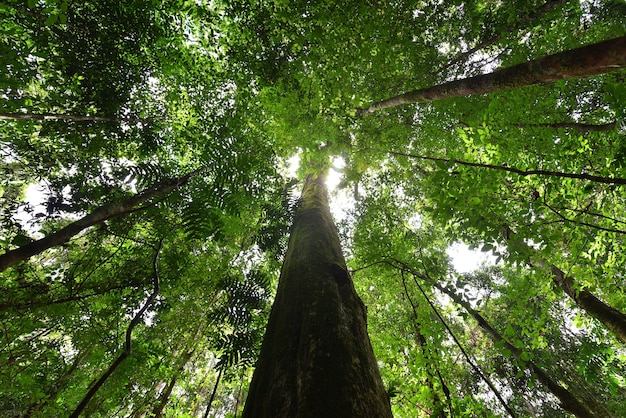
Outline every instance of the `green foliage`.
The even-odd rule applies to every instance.
[[[0,97],[0,252],[11,250],[48,234],[107,203],[118,202],[163,180],[198,171],[187,184],[170,193],[153,198],[129,214],[93,226],[70,240],[0,273],[0,318],[3,340],[0,361],[0,416],[67,416],[76,407],[95,378],[120,354],[128,324],[151,290],[156,243],[163,242],[157,266],[161,287],[156,303],[133,333],[133,351],[91,402],[86,413],[95,417],[150,415],[173,383],[165,416],[202,415],[220,371],[223,375],[212,410],[219,416],[235,416],[242,403],[263,330],[296,204],[297,180],[287,179],[281,168],[291,156],[300,155],[299,175],[327,171],[335,156],[346,161],[342,186],[358,189],[361,199],[345,230],[356,285],[368,307],[369,329],[396,416],[499,416],[505,413],[476,370],[471,368],[428,302],[432,302],[469,356],[504,394],[507,404],[520,416],[564,417],[564,413],[527,369],[533,361],[602,413],[624,416],[624,352],[607,330],[558,292],[549,275],[526,268],[530,253],[510,247],[502,237],[503,223],[539,251],[533,255],[558,266],[584,288],[622,312],[626,311],[624,268],[626,260],[623,186],[557,176],[520,176],[510,172],[462,165],[459,161],[520,169],[626,178],[624,70],[589,78],[397,108],[367,117],[356,117],[356,108],[399,93],[485,72],[574,47],[626,34],[622,1],[589,2],[403,1],[114,1],[14,0],[0,3]],[[499,266],[459,275],[450,269],[445,248],[458,240],[497,257]],[[433,282],[453,291],[503,335],[499,342],[487,338],[472,315],[442,294]],[[507,343],[522,351],[517,357]]]

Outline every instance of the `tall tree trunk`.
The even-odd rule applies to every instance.
[[[379,110],[410,103],[420,103],[454,97],[489,93],[566,79],[581,77],[610,72],[626,67],[626,36],[613,39],[548,56],[495,71],[491,73],[453,81],[431,87],[415,90],[372,104],[369,108],[357,110],[360,115],[369,115]]]
[[[170,192],[187,183],[190,178],[199,172],[195,171],[184,176],[172,179],[168,179],[138,193],[126,200],[119,202],[112,202],[96,208],[93,212],[57,231],[48,235],[43,238],[24,245],[0,255],[0,272],[17,263],[27,259],[48,249],[65,243],[83,230],[112,218],[123,216],[137,209],[137,206],[153,198]]]
[[[391,417],[390,403],[383,385],[367,332],[365,307],[357,294],[346,268],[337,231],[330,213],[323,178],[310,176],[305,181],[299,208],[295,218],[274,304],[270,316],[263,344],[250,387],[243,414],[245,418],[259,417],[270,418],[338,417],[380,418]]]
[[[186,352],[182,357],[179,366],[168,384],[163,391],[159,396],[156,404],[152,412],[151,417],[154,418],[162,418],[164,415],[164,411],[166,406],[169,401],[174,388],[179,376],[181,375],[185,368],[187,364],[191,359],[196,349],[191,349]]]
[[[587,313],[597,319],[621,341],[626,344],[626,315],[618,310],[605,303],[588,290],[579,288],[575,283],[573,278],[568,276],[558,267],[548,262],[538,255],[536,250],[524,243],[522,239],[515,235],[509,226],[505,225],[502,234],[509,244],[508,246],[513,249],[529,255],[529,264],[534,267],[547,272],[551,275],[554,282],[582,309]]]
[[[223,371],[224,370],[220,369],[216,378],[216,379],[207,407],[203,416],[203,418],[209,418],[210,411],[217,392],[218,387],[222,376]]]
[[[552,379],[549,374],[531,360],[522,361],[522,351],[510,343],[497,331],[491,326],[483,316],[457,294],[453,291],[422,274],[413,270],[404,263],[396,259],[391,265],[406,271],[421,279],[439,290],[448,296],[455,302],[461,306],[476,320],[479,325],[495,343],[503,341],[505,348],[509,350],[515,357],[525,363],[534,376],[553,394],[559,399],[562,408],[572,413],[580,418],[600,418],[601,416],[592,411],[571,392],[564,386]]]

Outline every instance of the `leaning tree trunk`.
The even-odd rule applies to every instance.
[[[318,417],[333,418],[367,417],[378,418],[392,417],[389,401],[385,391],[367,332],[365,307],[357,294],[346,268],[337,231],[330,213],[323,178],[309,176],[305,183],[298,211],[295,218],[275,300],[269,320],[262,348],[251,383],[243,417],[288,418]]]
[[[488,93],[561,80],[610,72],[626,67],[626,36],[578,48],[497,70],[491,73],[453,81],[431,87],[415,90],[372,104],[369,108],[357,110],[360,115],[369,115],[379,110],[410,103],[420,103],[454,97]]]
[[[538,252],[526,244],[521,238],[517,236],[508,225],[504,225],[502,232],[503,238],[507,241],[510,248],[529,255],[528,261],[530,265],[550,274],[554,283],[569,297],[575,302],[578,307],[601,322],[617,339],[626,344],[626,315],[617,309],[609,305],[600,299],[588,290],[576,284],[573,277],[567,276],[565,272],[555,265],[548,262],[541,257]]]
[[[0,256],[0,272],[17,263],[23,261],[48,249],[68,242],[71,238],[87,228],[113,218],[124,216],[137,209],[139,205],[146,202],[155,197],[164,195],[186,184],[190,178],[200,172],[197,170],[184,176],[165,180],[146,189],[121,202],[114,202],[103,205],[97,208],[89,214],[68,225],[63,228],[40,239],[6,252]]]
[[[541,367],[531,360],[522,361],[540,383],[541,382],[559,401],[562,408],[580,418],[599,418],[605,415],[598,411],[593,411],[572,392],[566,386],[555,380]],[[477,322],[480,327],[484,330],[494,343],[504,342],[504,347],[510,351],[520,361],[522,357],[522,350],[510,343],[497,331],[488,323],[486,319],[467,302],[455,292],[431,279],[427,276],[413,270],[407,265],[399,260],[393,260],[399,264],[398,266],[391,263],[391,265],[409,272],[437,289],[448,296],[456,303],[464,308]]]

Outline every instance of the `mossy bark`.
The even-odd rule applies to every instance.
[[[385,391],[367,332],[365,307],[357,294],[346,268],[337,231],[330,213],[323,178],[309,176],[305,183],[299,208],[295,218],[274,304],[270,316],[263,344],[250,387],[243,417],[288,418],[319,417],[331,418],[368,417],[384,418],[392,416],[389,401]]]

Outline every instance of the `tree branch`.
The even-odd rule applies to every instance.
[[[598,183],[609,184],[626,185],[626,178],[603,177],[584,173],[568,173],[546,170],[523,170],[512,167],[497,165],[471,162],[455,159],[450,159],[424,156],[407,153],[369,148],[361,148],[365,151],[370,151],[423,160],[436,162],[440,162],[451,165],[456,164],[465,166],[495,170],[513,173],[523,177],[527,176],[536,175],[551,177],[570,178],[590,181]]]
[[[90,389],[70,416],[70,418],[78,418],[93,397],[123,361],[132,354],[132,343],[131,339],[133,330],[142,319],[143,315],[147,309],[151,307],[158,294],[160,288],[160,284],[158,266],[158,260],[162,246],[163,238],[159,242],[157,250],[153,259],[153,288],[152,292],[146,300],[142,308],[135,314],[126,330],[124,350],[122,352],[101,377]]]
[[[112,218],[124,216],[135,210],[137,206],[157,196],[170,192],[187,183],[190,178],[200,172],[199,169],[184,176],[163,181],[121,202],[112,202],[96,208],[93,212],[57,231],[48,235],[42,239],[32,242],[0,255],[0,272],[17,263],[27,259],[52,247],[64,244],[83,230]]]

